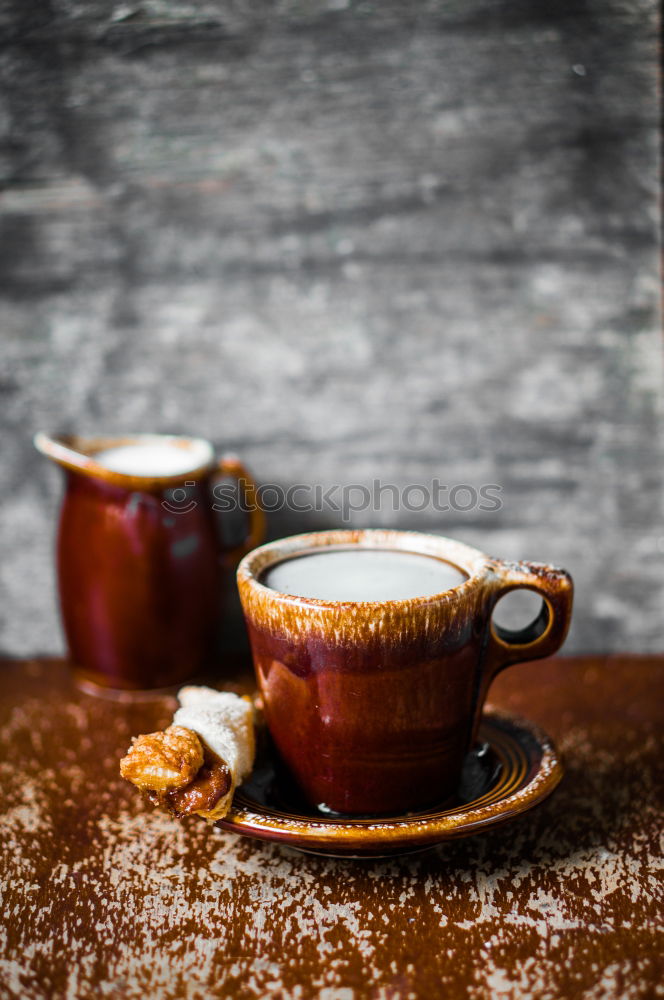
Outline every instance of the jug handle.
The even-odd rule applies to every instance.
[[[218,477],[226,477],[236,480],[241,499],[247,513],[248,523],[248,533],[242,542],[236,545],[228,547],[222,546],[222,558],[230,564],[235,564],[248,552],[259,545],[265,540],[266,528],[266,521],[264,512],[258,503],[256,483],[244,465],[235,455],[227,454],[219,458],[214,475]]]

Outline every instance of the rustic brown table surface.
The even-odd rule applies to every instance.
[[[552,660],[513,668],[497,680],[490,700],[536,721],[556,739],[566,761],[566,778],[548,802],[502,828],[420,854],[386,861],[342,861],[306,856],[291,849],[236,837],[193,818],[181,823],[152,809],[118,775],[118,760],[133,735],[169,722],[172,703],[164,696],[127,696],[121,700],[102,699],[76,689],[64,664],[50,660],[0,663],[1,784],[0,849],[3,893],[0,953],[0,990],[2,997],[132,998],[275,997],[330,1000],[455,997],[620,998],[654,997],[662,994],[660,878],[661,701],[664,658],[623,657]]]

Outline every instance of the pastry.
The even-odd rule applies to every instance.
[[[178,693],[179,707],[175,714],[173,724],[166,730],[137,737],[120,763],[120,774],[147,794],[151,801],[179,817],[195,813],[211,821],[222,818],[229,811],[235,789],[251,772],[255,755],[254,710],[250,699],[204,687],[187,686]]]

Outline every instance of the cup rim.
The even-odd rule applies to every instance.
[[[322,609],[381,608],[416,607],[464,596],[484,578],[491,565],[490,557],[476,548],[446,536],[401,529],[330,529],[289,536],[265,543],[249,552],[238,565],[237,578],[239,587],[248,586],[259,596],[286,604]],[[415,597],[373,601],[344,601],[316,598],[284,593],[261,583],[259,578],[266,569],[305,550],[329,548],[337,545],[381,549],[394,549],[415,554],[438,557],[466,573],[466,579],[444,591]]]

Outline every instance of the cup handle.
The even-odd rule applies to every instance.
[[[224,560],[231,564],[235,564],[248,552],[263,542],[266,534],[266,523],[265,514],[258,504],[256,483],[242,462],[234,455],[229,454],[221,457],[218,461],[215,476],[220,477],[228,477],[236,480],[247,512],[248,522],[248,533],[242,542],[234,546],[222,547],[222,553]]]
[[[573,599],[573,582],[567,571],[544,564],[523,561],[510,563],[491,559],[491,565],[494,575],[490,608],[492,614],[498,600],[512,590],[529,589],[542,597],[543,603],[540,613],[530,625],[518,630],[506,630],[490,620],[488,630],[488,640],[481,677],[472,732],[472,742],[476,739],[485,700],[492,681],[503,669],[516,663],[547,657],[560,649],[569,629]]]
[[[489,644],[487,652],[485,672],[489,674],[491,679],[508,666],[526,660],[532,660],[549,656],[560,648],[567,634],[571,619],[573,596],[573,583],[569,574],[564,570],[544,564],[524,561],[514,563],[492,560],[492,567],[499,582],[493,592],[492,613],[498,600],[511,591],[519,589],[527,589],[539,594],[544,601],[538,617],[530,625],[518,630],[508,630],[491,621],[489,625]]]

